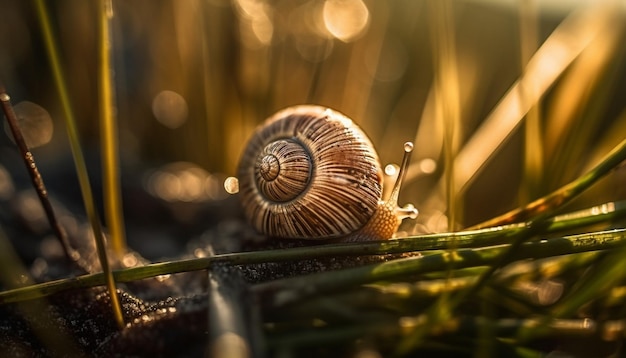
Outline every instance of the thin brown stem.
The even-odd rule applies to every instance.
[[[77,258],[75,251],[71,248],[65,232],[57,219],[53,208],[49,199],[43,179],[36,165],[34,157],[25,141],[19,126],[16,114],[10,102],[10,97],[6,92],[4,85],[0,83],[0,102],[14,139],[32,181],[33,186],[37,194],[42,205],[50,225],[61,245],[65,255],[70,262],[75,262]]]

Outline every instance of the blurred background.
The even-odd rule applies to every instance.
[[[541,197],[586,172],[626,136],[625,1],[602,1],[374,0],[187,0],[113,1],[111,24],[112,65],[125,216],[142,218],[148,226],[159,217],[138,198],[150,197],[163,205],[177,208],[169,212],[181,223],[200,220],[201,226],[211,220],[193,214],[207,205],[218,208],[229,199],[223,187],[224,178],[234,175],[244,142],[259,123],[279,109],[296,104],[313,103],[331,107],[350,117],[369,134],[384,165],[401,161],[403,142],[415,140],[416,147],[400,203],[412,202],[420,211],[420,217],[402,228],[409,233],[436,232],[470,226]],[[48,187],[67,204],[80,204],[59,95],[52,75],[40,24],[32,1],[0,0],[0,80],[5,84]],[[61,0],[47,2],[69,92],[96,193],[100,188],[97,1]],[[6,200],[30,184],[8,133],[0,136],[0,199]],[[571,209],[626,198],[625,169],[618,169],[572,204]]]

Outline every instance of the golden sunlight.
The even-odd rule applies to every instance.
[[[324,5],[323,12],[324,23],[329,32],[338,39],[344,42],[349,42],[354,40],[361,36],[365,31],[369,23],[369,12],[365,4],[360,0],[327,0]]]

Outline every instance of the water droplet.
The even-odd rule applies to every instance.
[[[169,274],[163,274],[165,275],[160,275],[155,277],[157,281],[162,282],[163,282],[169,279],[172,276]]]
[[[238,193],[239,189],[238,179],[235,177],[229,177],[225,179],[224,183],[224,187],[226,191],[230,194],[234,194]]]
[[[399,166],[395,164],[389,164],[385,166],[384,171],[385,175],[390,176],[395,176],[398,174]]]
[[[128,268],[129,267],[133,267],[137,266],[138,262],[137,257],[133,254],[130,253],[123,256],[122,262],[123,266]]]

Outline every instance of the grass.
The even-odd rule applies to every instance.
[[[30,275],[11,248],[21,235],[13,229],[0,232],[2,252],[0,308],[31,305],[20,311],[49,352],[59,352],[53,333],[39,330],[36,317],[57,304],[55,298],[108,285],[119,333],[111,333],[112,340],[142,327],[132,319],[127,301],[115,303],[119,293],[134,292],[131,284],[169,275],[207,271],[203,292],[208,298],[197,315],[206,315],[206,341],[197,343],[218,354],[271,355],[332,354],[336,356],[377,354],[392,355],[536,356],[552,352],[620,354],[624,332],[625,212],[622,163],[626,158],[626,111],[620,96],[624,75],[624,10],[610,1],[554,12],[527,0],[518,8],[484,2],[431,1],[365,2],[366,27],[343,27],[334,23],[328,8],[341,3],[308,1],[275,3],[215,0],[206,2],[132,4],[112,1],[113,13],[105,11],[106,0],[96,4],[34,2],[34,8],[10,2],[14,22],[31,29],[40,22],[45,30],[30,45],[30,55],[46,52],[51,71],[43,73],[14,56],[0,74],[8,88],[34,88],[33,80],[45,79],[40,91],[28,89],[13,97],[36,98],[50,106],[53,118],[64,117],[87,215],[96,238],[104,238],[83,152],[101,134],[105,217],[115,254],[110,264],[104,242],[97,242],[103,272],[90,270],[72,276],[37,283],[31,277],[20,285],[11,285],[13,274]],[[215,225],[217,236],[228,240],[227,219],[216,214],[213,224],[204,224],[200,206],[226,207],[227,201],[202,197],[172,200],[173,189],[162,203],[178,216],[165,226],[157,218],[137,216],[125,195],[133,186],[119,179],[157,162],[189,162],[212,171],[203,181],[233,174],[243,140],[260,120],[280,108],[305,101],[327,105],[353,117],[371,136],[384,163],[396,157],[398,144],[411,140],[417,144],[401,200],[412,201],[421,212],[416,222],[404,222],[400,238],[384,242],[333,244],[233,252],[210,247],[205,258],[173,254],[166,260],[138,265],[123,264],[133,246],[125,241],[127,227],[155,230]],[[179,94],[162,113],[152,112],[156,95],[167,89]],[[275,269],[279,274],[268,280],[251,280],[248,273]],[[55,154],[67,151],[61,135],[48,145]],[[600,346],[596,352],[575,348],[578,340]],[[310,261],[326,267],[320,272],[304,268]],[[95,125],[93,108],[100,108],[101,127]],[[171,315],[183,321],[188,318],[182,310]],[[93,28],[78,19],[93,18]],[[0,222],[1,227],[14,228],[14,222]],[[86,72],[98,81],[84,81]],[[188,240],[173,234],[167,240]],[[347,9],[355,15],[364,8]],[[67,352],[82,349],[70,345]]]

